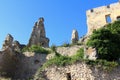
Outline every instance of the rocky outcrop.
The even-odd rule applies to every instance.
[[[71,43],[73,43],[73,44],[78,42],[79,38],[77,30],[73,30],[72,32]]]
[[[38,22],[36,22],[33,28],[33,30],[29,41],[28,46],[35,45],[39,45],[45,47],[49,47],[49,40],[46,36],[44,25],[44,18],[39,18]]]

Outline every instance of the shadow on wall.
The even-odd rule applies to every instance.
[[[1,53],[0,56],[0,75],[1,77],[10,78],[13,80],[19,80],[17,79],[22,80],[26,80],[34,76],[38,70],[46,60],[46,55],[44,54],[36,54],[31,52],[27,52],[24,54],[16,53],[13,55],[8,54],[10,53]],[[27,54],[31,54],[32,55],[27,55]]]

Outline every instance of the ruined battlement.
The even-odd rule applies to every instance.
[[[44,24],[44,18],[42,17],[40,18],[39,19],[36,23],[35,21],[35,24],[33,28],[33,30],[30,37],[29,41],[28,46],[34,45],[38,45],[44,47],[49,47],[49,40],[46,36],[46,34]]]
[[[120,2],[116,2],[118,3],[114,3],[106,6],[103,6],[96,8],[91,9],[87,11],[86,12],[87,19],[88,31],[87,35],[90,35],[91,34],[93,30],[100,28],[107,24],[115,21],[116,20],[120,19]]]
[[[115,8],[119,8],[120,4],[118,1],[117,3],[113,3],[109,5],[99,7],[91,9],[86,11],[87,13],[87,15],[92,15],[93,13],[97,14],[96,13],[104,11],[104,12],[110,10],[114,9]]]

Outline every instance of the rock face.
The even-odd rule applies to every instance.
[[[39,45],[45,47],[49,47],[49,40],[46,36],[44,25],[44,18],[39,18],[38,22],[36,22],[33,28],[33,30],[29,41],[28,46],[35,45]]]
[[[78,42],[79,37],[78,34],[77,30],[73,30],[72,32],[71,43],[73,43],[73,44]]]

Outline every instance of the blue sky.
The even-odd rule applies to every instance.
[[[60,45],[66,42],[70,42],[72,30],[75,29],[77,29],[80,37],[86,34],[87,30],[86,17],[86,10],[97,7],[105,5],[108,5],[112,3],[118,2],[118,0],[0,0],[0,49],[7,34],[9,33],[13,36],[15,40],[17,40],[22,44],[27,44],[29,40],[31,32],[35,22],[37,21],[39,17],[44,17],[45,23],[46,34],[47,36],[50,40],[50,44]]]

